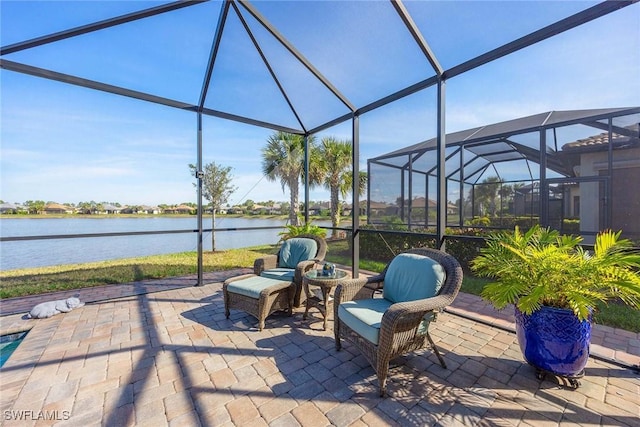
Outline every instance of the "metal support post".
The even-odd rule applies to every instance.
[[[197,162],[196,174],[197,186],[197,226],[198,230],[197,239],[197,286],[201,286],[203,283],[203,217],[202,212],[203,208],[202,199],[203,170],[202,153],[202,114],[198,112],[197,117]]]
[[[359,143],[359,116],[354,114],[352,121],[352,141],[353,145],[352,150],[352,171],[353,175],[352,184],[352,237],[352,272],[353,278],[359,278],[359,272],[360,249],[359,228]]]
[[[304,220],[305,224],[309,224],[309,169],[310,159],[309,140],[308,135],[304,135],[304,178],[305,200],[305,209]]]
[[[446,190],[446,175],[445,171],[446,155],[445,107],[445,94],[446,84],[444,79],[440,78],[438,82],[438,97],[437,101],[438,105],[437,112],[437,177],[438,181],[437,188],[437,245],[440,250],[446,250],[445,236],[447,199]]]

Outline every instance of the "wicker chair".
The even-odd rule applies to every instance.
[[[293,303],[293,307],[300,307],[302,296],[302,280],[304,273],[314,268],[315,264],[324,260],[327,252],[327,245],[325,239],[314,235],[300,235],[288,240],[311,239],[315,241],[316,249],[316,254],[298,262],[293,265],[283,265],[283,250],[285,243],[281,247],[277,255],[271,255],[256,259],[254,263],[254,274],[264,277],[266,277],[295,283],[295,289]]]
[[[360,349],[377,373],[381,396],[385,395],[390,360],[403,354],[429,346],[433,349],[442,366],[446,369],[446,364],[428,332],[428,327],[436,313],[452,303],[461,286],[463,274],[458,261],[452,256],[437,250],[424,248],[409,250],[395,257],[385,268],[381,274],[373,277],[346,280],[337,286],[334,301],[334,329],[336,350],[341,350],[341,338],[347,339]],[[382,288],[383,293],[382,298],[374,298],[375,290]]]

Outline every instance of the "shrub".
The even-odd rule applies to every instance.
[[[486,217],[475,217],[470,221],[470,225],[480,226],[487,227],[491,225],[491,221],[490,218]]]
[[[578,219],[564,219],[563,221],[562,228],[562,232],[566,234],[579,234],[580,232],[580,220]]]
[[[301,235],[313,235],[321,237],[326,239],[326,230],[323,229],[316,225],[312,225],[309,221],[309,223],[301,225],[285,225],[287,231],[280,232],[281,239],[284,240]]]
[[[424,229],[402,232],[404,230],[393,230],[397,233],[379,233],[374,231],[378,228],[370,225],[361,227],[364,232],[360,233],[360,258],[382,262],[389,262],[396,254],[415,247],[424,247],[437,248],[437,242],[434,229]],[[462,229],[446,229],[446,252],[457,258],[464,270],[469,271],[469,264],[486,244],[483,238],[476,238],[485,236],[489,233],[481,229],[466,228]]]

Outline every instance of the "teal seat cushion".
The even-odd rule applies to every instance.
[[[315,240],[308,238],[292,238],[285,241],[282,245],[280,249],[278,267],[291,268],[295,269],[300,262],[312,259],[316,256],[318,248],[317,242]]]
[[[436,295],[447,277],[443,267],[436,261],[428,257],[416,254],[403,253],[397,256],[392,260],[385,275],[383,291],[384,298],[392,302],[402,302],[428,298]]]
[[[341,321],[345,323],[348,327],[361,336],[374,344],[378,344],[382,318],[385,311],[391,306],[391,302],[383,298],[366,299],[349,301],[340,304],[338,310],[338,315]]]
[[[262,272],[259,276],[278,280],[290,281],[294,280],[295,273],[295,269],[287,268],[275,268],[273,269],[269,269]]]
[[[338,310],[338,317],[351,329],[359,335],[378,346],[382,319],[384,314],[393,303],[383,298],[373,298],[345,302],[340,304]],[[426,334],[429,324],[433,317],[433,313],[427,313],[419,325],[416,332],[418,334]]]
[[[256,299],[259,299],[260,295],[263,290],[275,285],[281,285],[283,281],[259,276],[255,276],[229,283],[227,287],[227,291]]]

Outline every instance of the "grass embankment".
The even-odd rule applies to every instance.
[[[82,264],[15,270],[0,272],[0,298],[6,298],[111,284],[127,283],[143,280],[182,276],[197,273],[197,254],[193,252],[180,253]],[[204,271],[221,271],[236,268],[251,267],[255,259],[266,254],[277,253],[277,246],[261,246],[256,247],[215,252],[204,252],[203,257]],[[640,310],[636,310],[624,305],[615,304],[601,305],[597,309],[593,319],[596,323],[640,333]],[[340,264],[351,265],[351,258],[347,243],[343,241],[329,243],[328,261]],[[474,277],[468,274],[464,278],[462,292],[479,295],[488,280]],[[380,272],[386,263],[367,260],[361,260],[360,269],[376,272]]]
[[[79,264],[12,270],[0,273],[0,298],[7,298],[110,284],[128,283],[143,280],[182,276],[197,273],[197,253],[193,252],[180,253]],[[255,259],[269,253],[275,253],[276,248],[268,246],[217,252],[204,252],[203,257],[204,271],[221,271],[236,268],[252,266]]]

